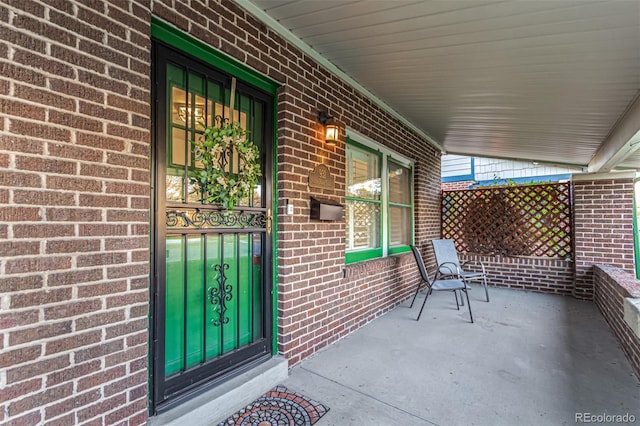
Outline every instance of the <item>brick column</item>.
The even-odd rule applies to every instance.
[[[610,265],[627,271],[634,274],[633,201],[633,177],[628,174],[611,174],[604,177],[582,176],[575,175],[573,179],[574,201],[574,212],[575,282],[574,297],[581,299],[593,300],[593,265],[598,264]]]

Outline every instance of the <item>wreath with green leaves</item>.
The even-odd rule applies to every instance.
[[[191,179],[202,195],[204,202],[219,205],[231,210],[243,199],[249,196],[258,182],[261,173],[259,161],[260,157],[258,148],[247,136],[247,131],[242,128],[238,122],[234,123],[216,116],[216,125],[210,126],[204,126],[204,132],[200,139],[192,141],[195,148],[195,159],[199,167],[195,170]],[[235,153],[239,162],[235,167],[231,167],[230,160],[234,157]],[[231,172],[232,168],[239,172]]]

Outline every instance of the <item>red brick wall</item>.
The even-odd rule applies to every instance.
[[[606,320],[612,329],[637,376],[640,378],[640,338],[635,334],[624,320],[624,298],[631,297],[640,298],[640,282],[634,276],[623,270],[614,267],[603,265],[595,265],[593,269],[594,283],[594,300]]]
[[[593,299],[593,265],[598,264],[610,265],[634,273],[633,207],[633,178],[623,179],[591,180],[574,182],[574,204],[575,230],[574,234],[575,254],[575,297],[589,300]]]
[[[467,180],[469,181],[447,182],[442,182],[441,187],[442,191],[450,191],[465,190],[469,189],[470,186],[476,182],[472,180]]]
[[[316,194],[345,203],[344,140],[335,147],[325,146],[316,116],[319,109],[327,109],[347,126],[415,160],[416,243],[421,246],[439,235],[440,154],[432,146],[246,13],[233,2],[177,1],[67,1],[45,2],[0,0],[0,65],[4,78],[0,83],[0,291],[1,295],[0,422],[15,424],[145,424],[147,417],[147,321],[149,297],[150,101],[150,25],[151,13],[284,85],[278,95],[278,198],[279,202],[278,247],[278,348],[293,364],[390,309],[411,293],[417,271],[409,254],[348,266],[344,264],[345,223],[309,221],[309,197]],[[328,166],[336,181],[335,189],[322,191],[307,187],[308,172],[319,162]],[[284,215],[284,198],[295,205],[294,215]]]
[[[106,424],[118,423],[143,424],[146,420],[147,392],[147,323],[149,292],[149,171],[150,57],[149,42],[150,12],[143,2],[4,1],[0,6],[0,108],[0,326],[0,423],[21,425],[42,424],[70,425],[75,423]]]
[[[316,196],[332,199],[344,205],[345,187],[345,148],[344,139],[334,147],[326,146],[322,140],[322,128],[317,121],[317,111],[326,108],[348,127],[415,160],[416,228],[416,243],[424,242],[439,235],[439,178],[440,156],[436,150],[334,76],[330,74],[276,35],[268,34],[275,39],[274,46],[279,46],[280,70],[285,85],[279,94],[278,185],[279,212],[278,237],[279,351],[288,358],[292,365],[390,309],[408,296],[411,279],[406,276],[416,272],[396,266],[407,263],[407,255],[395,257],[391,260],[373,261],[365,266],[369,272],[368,279],[358,279],[350,272],[362,266],[344,266],[345,222],[318,222],[309,219],[309,197]],[[330,191],[307,187],[308,176],[315,164],[326,164],[335,180],[335,188]],[[285,215],[285,200],[294,205],[294,215]],[[314,87],[314,97],[307,96],[305,86]],[[370,303],[373,294],[385,294],[375,303]]]
[[[482,271],[479,262],[484,263],[488,278],[489,286],[495,286],[547,293],[566,295],[572,295],[573,287],[573,263],[565,260],[548,258],[493,256],[470,254],[463,254],[459,256],[461,261],[470,261],[464,268],[473,271]]]

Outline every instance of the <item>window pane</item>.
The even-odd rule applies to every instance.
[[[167,173],[166,178],[166,201],[174,201],[183,202],[183,196],[184,184],[183,177],[179,176],[172,176]]]
[[[374,248],[380,247],[380,208],[379,204],[351,200],[347,200],[346,205],[347,231],[347,250],[352,250]]]
[[[407,205],[411,204],[410,169],[399,165],[389,161],[388,163],[389,185],[389,201],[392,203],[407,204]]]
[[[368,198],[377,200],[380,199],[381,185],[379,159],[376,154],[348,146],[347,149],[347,196],[351,197]]]
[[[407,245],[411,244],[411,209],[407,207],[389,206],[389,242],[391,247]]]

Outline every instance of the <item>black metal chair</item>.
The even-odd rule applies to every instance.
[[[474,323],[466,285],[463,280],[457,278],[439,279],[439,273],[437,273],[433,281],[430,280],[427,272],[420,252],[417,247],[411,245],[411,249],[413,253],[421,276],[421,280],[419,283],[411,303],[410,308],[412,308],[419,291],[424,287],[424,283],[428,288],[423,303],[416,321],[420,319],[422,313],[429,295],[434,291],[452,291],[456,300],[457,309],[459,310],[460,306],[457,295],[457,291],[463,292],[466,296],[471,323]]]

